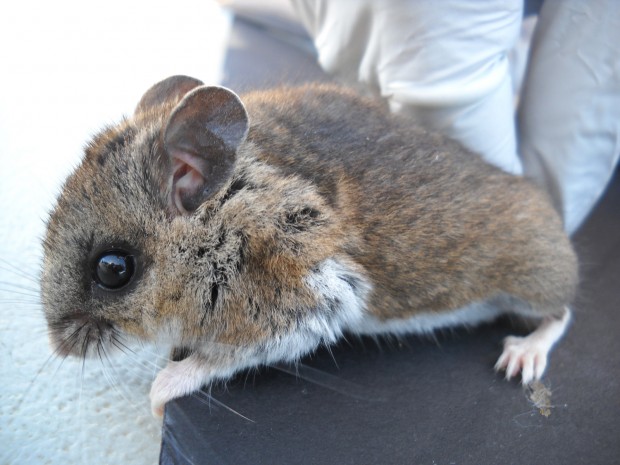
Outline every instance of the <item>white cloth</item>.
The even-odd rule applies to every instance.
[[[514,84],[508,56],[518,40],[522,22],[523,0],[486,0],[482,2],[467,0],[381,0],[292,0],[301,20],[312,36],[318,51],[320,64],[326,71],[350,82],[360,81],[388,101],[392,111],[411,114],[424,126],[444,132],[504,170],[517,174],[526,173],[546,187],[564,216],[567,231],[574,232],[603,190],[612,173],[619,154],[620,90],[620,37],[620,5],[613,0],[567,1],[546,0],[537,29],[520,114],[521,133],[518,138],[515,127]],[[517,139],[519,143],[522,158],[517,151]]]
[[[566,230],[571,233],[577,229],[603,192],[614,171],[620,155],[620,3],[615,0],[546,0],[541,10],[531,48],[529,65],[521,94],[519,114],[519,151],[525,166],[525,173],[546,187],[564,218]]]

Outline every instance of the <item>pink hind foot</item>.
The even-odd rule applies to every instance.
[[[521,373],[522,384],[526,385],[535,380],[539,380],[543,375],[547,365],[548,355],[554,345],[564,334],[570,320],[571,311],[566,307],[563,314],[560,318],[548,317],[544,319],[542,324],[533,332],[525,337],[509,336],[504,340],[504,349],[495,366],[496,371],[505,370],[506,379],[511,379]]]

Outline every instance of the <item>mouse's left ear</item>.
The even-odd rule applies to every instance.
[[[237,149],[247,136],[249,125],[248,116],[243,104],[235,93],[223,87],[209,86],[201,86],[188,93],[172,112],[163,130],[164,151],[170,166],[168,185],[172,188],[169,203],[170,210],[183,214],[191,213],[216,192],[230,178],[236,158]]]

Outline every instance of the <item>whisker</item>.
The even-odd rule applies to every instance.
[[[130,357],[128,358],[137,365],[147,370],[152,373],[152,369],[159,370],[163,367],[148,359],[143,361]],[[139,354],[134,350],[120,340],[121,334],[117,334],[113,336],[112,343],[122,351],[127,351],[133,355],[138,356]],[[146,346],[142,345],[142,349],[146,354],[151,356],[159,360],[162,360],[166,362],[170,362],[170,358],[161,355],[156,352],[149,350]],[[118,343],[120,347],[117,345]]]
[[[4,292],[17,295],[21,295],[24,296],[37,298],[38,296],[38,292],[36,293],[30,293],[22,292],[12,289],[10,289],[0,288],[0,292]]]
[[[89,347],[92,343],[91,334],[94,330],[92,323],[88,323],[86,324],[87,328],[86,334],[83,338],[82,342],[82,346],[80,350],[80,356],[85,360],[88,356],[89,351]]]
[[[132,350],[128,350],[128,348],[123,344],[112,334],[110,337],[110,343],[124,355],[129,355],[128,351],[135,355],[135,352]]]
[[[53,351],[46,359],[40,368],[36,372],[26,388],[23,392],[20,399],[17,403],[16,407],[16,411],[20,411],[23,404],[36,384],[36,382],[44,371],[47,369],[52,362],[59,359]],[[59,366],[54,372],[54,374],[58,372]]]
[[[85,377],[86,363],[86,358],[84,357],[81,358],[80,373],[80,378],[79,376],[80,382],[80,386],[83,386]]]
[[[210,406],[212,402],[234,414],[247,421],[255,423],[255,421],[247,417],[215,398],[208,392],[201,390],[191,395],[206,405]],[[122,351],[126,350],[132,354],[137,355],[137,352],[125,344],[121,339],[121,335],[114,332],[111,338],[111,343],[117,347]],[[130,358],[134,363],[146,369],[153,368],[159,371],[162,367],[156,363],[150,360],[145,360],[143,361]],[[156,352],[144,346],[142,347],[146,354],[151,355],[157,359],[169,362],[171,358],[162,356]]]
[[[15,299],[11,300],[0,299],[0,303],[10,305],[26,305],[30,306],[30,305],[39,307],[41,306],[41,302],[37,300],[19,300]]]
[[[127,353],[124,351],[126,351],[134,355],[136,355],[136,353],[133,349],[123,342],[121,338],[121,334],[117,331],[113,330],[110,337],[114,345],[122,351],[120,352]]]
[[[327,351],[331,358],[336,368],[339,370],[340,368],[338,364],[332,349],[332,346],[329,344],[325,344],[324,347]]]
[[[136,366],[148,374],[151,379],[154,377],[157,371],[161,370],[162,366],[155,363],[148,359],[142,360],[139,356],[140,354],[128,346],[120,340],[121,335],[117,333],[112,333],[110,340],[111,344],[123,353],[128,356],[127,359]],[[156,353],[149,351],[143,346],[143,351],[148,355],[159,356]],[[168,359],[160,356],[159,358],[167,361]]]
[[[5,266],[0,265],[0,269],[14,274],[30,281],[38,285],[39,280],[38,278],[28,274],[22,270],[16,267],[11,263],[6,260],[7,259],[0,258],[0,262],[4,262]]]
[[[77,415],[80,420],[83,418],[83,407],[84,385],[84,366],[82,363],[80,376],[78,379],[79,383],[78,398],[77,408],[78,407]],[[85,444],[86,440],[86,428],[80,428],[80,442]],[[86,463],[83,450],[80,447],[80,459],[82,463]]]
[[[37,371],[29,383],[17,405],[17,411],[19,411],[41,375],[50,365],[54,361],[59,360],[60,362],[52,374],[52,378],[55,377],[62,366],[67,357],[61,353],[68,343],[72,340],[74,340],[69,348],[69,353],[78,342],[78,334],[85,325],[83,325],[78,328],[64,340],[60,346],[53,350],[51,354],[46,359],[41,367]]]
[[[0,281],[0,285],[12,287],[20,289],[27,291],[30,291],[38,295],[39,291],[39,289],[38,288],[34,288],[20,284],[7,281]],[[1,287],[0,290],[2,290]],[[11,292],[10,289],[9,292]]]
[[[184,460],[180,463],[191,465],[196,465],[196,463],[189,457],[186,454],[183,447],[177,447],[177,440],[173,431],[168,437],[171,443],[171,445],[174,449],[175,453],[180,454],[181,458]],[[168,425],[164,422],[162,426],[162,433],[172,431]]]
[[[62,350],[70,354],[74,348],[77,344],[79,339],[78,335],[87,325],[87,323],[84,323],[77,328],[77,329],[61,342],[60,346],[55,349],[55,354],[60,354]],[[73,341],[70,346],[67,348],[68,343]],[[63,358],[67,358],[64,355]]]
[[[372,392],[370,388],[359,385],[301,363],[296,364],[294,371],[288,364],[280,363],[278,364],[268,365],[273,368],[338,393],[353,398],[360,400],[378,402],[386,402],[382,396]]]
[[[103,363],[103,359],[101,359],[102,363],[102,371],[107,380],[109,384],[125,401],[128,404],[140,415],[144,413],[142,410],[137,407],[125,393],[122,388],[122,384],[114,381],[111,376],[107,369],[109,365],[117,380],[119,375],[114,365],[110,359],[108,354],[104,345],[99,341],[97,345],[103,355],[105,359],[105,363]]]
[[[209,393],[203,390],[199,390],[194,396],[196,398],[207,405],[210,405],[209,402],[213,402],[219,406],[240,417],[243,419],[252,423],[256,423],[255,421],[245,416],[218,400]]]

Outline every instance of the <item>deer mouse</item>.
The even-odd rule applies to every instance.
[[[244,368],[298,359],[323,344],[335,343],[342,334],[427,333],[439,328],[488,321],[504,313],[517,313],[540,321],[536,329],[526,337],[508,337],[495,368],[528,383],[543,376],[550,349],[566,330],[577,282],[577,257],[547,196],[523,178],[506,174],[446,137],[419,129],[411,119],[389,113],[381,104],[334,85],[309,85],[248,93],[241,98],[226,88],[206,85],[191,77],[173,76],[155,85],[144,94],[132,116],[100,132],[87,144],[83,161],[66,181],[46,227],[41,293],[52,345],[59,355],[87,357],[125,337],[162,341],[189,352],[186,359],[170,362],[156,376],[150,393],[154,413],[161,414],[167,401],[196,391],[213,380],[225,380]]]

